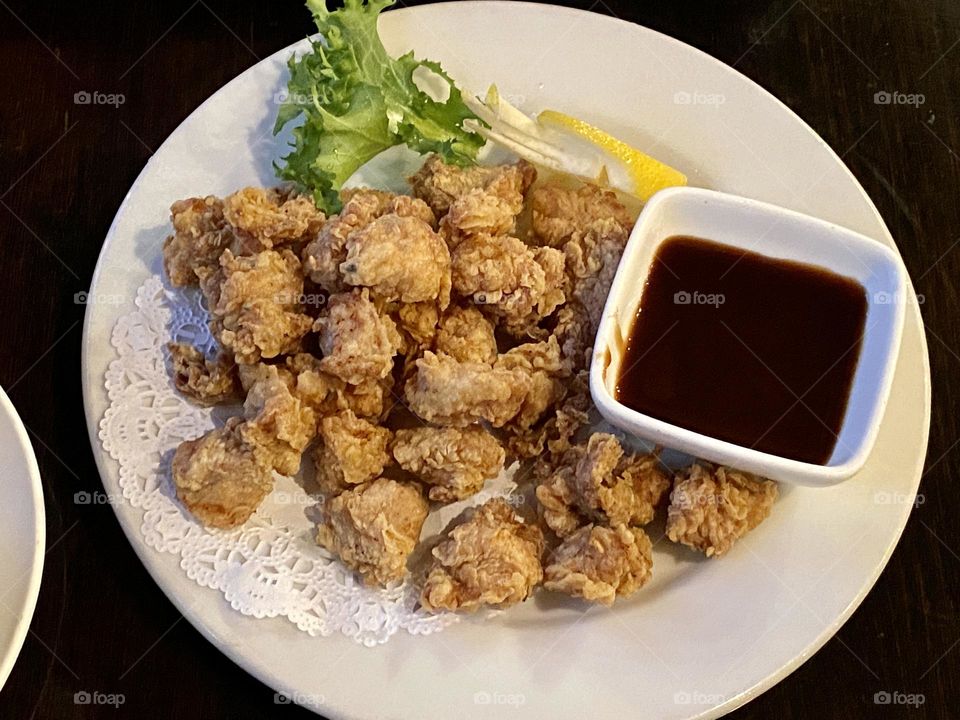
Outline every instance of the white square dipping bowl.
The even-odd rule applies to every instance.
[[[876,438],[890,390],[904,323],[907,277],[902,261],[891,249],[867,237],[827,222],[765,203],[698,188],[672,188],[657,193],[645,206],[632,232],[612,284],[598,330],[590,374],[590,388],[594,402],[607,421],[628,433],[715,463],[727,465],[779,481],[803,485],[826,486],[848,479],[863,467]],[[696,237],[771,257],[814,265],[858,281],[867,292],[867,314],[861,348],[846,410],[834,450],[825,466],[798,461],[727,442],[640,413],[616,401],[616,386],[628,336],[633,326],[656,252],[663,241],[678,235]]]

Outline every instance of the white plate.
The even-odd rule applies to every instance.
[[[653,582],[628,602],[587,611],[543,596],[488,622],[465,622],[428,637],[397,636],[384,646],[369,650],[344,637],[311,638],[283,619],[256,620],[234,613],[218,592],[200,589],[179,570],[176,556],[148,550],[139,536],[140,513],[124,503],[113,506],[129,539],[158,584],[196,627],[232,659],[269,685],[332,718],[403,718],[716,717],[756,696],[795,669],[835,633],[872,587],[891,554],[909,515],[924,459],[929,421],[929,365],[920,316],[914,301],[910,308],[888,411],[875,449],[862,473],[840,486],[824,489],[786,488],[770,519],[722,560],[709,562],[662,542],[657,548]],[[441,61],[462,86],[482,91],[491,81],[527,111],[553,106],[591,120],[685,171],[695,184],[766,201],[823,218],[893,245],[893,240],[865,192],[831,149],[783,104],[737,72],[683,43],[631,24],[580,11],[523,3],[467,2],[389,11],[380,26],[390,52],[414,48],[419,55]],[[283,88],[288,48],[261,62],[224,87],[192,114],[154,155],[124,201],[106,239],[89,295],[128,298],[126,305],[93,302],[88,306],[83,345],[83,389],[92,445],[108,493],[118,491],[118,468],[101,449],[95,433],[107,403],[102,380],[112,353],[110,331],[147,275],[160,269],[160,244],[168,229],[167,208],[172,200],[196,194],[227,194],[241,185],[273,183],[271,163],[283,149],[270,135],[277,92]],[[403,159],[394,152],[363,175],[369,183],[396,176]]]
[[[42,576],[45,541],[45,518],[41,480],[35,456],[27,433],[14,407],[4,391],[0,388],[0,466],[2,473],[0,480],[0,688],[5,683],[21,649],[34,612]]]

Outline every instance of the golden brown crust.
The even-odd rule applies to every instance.
[[[655,508],[671,484],[659,467],[659,458],[654,455],[634,455],[624,458],[619,441],[612,435],[595,432],[584,446],[575,447],[567,453],[567,461],[535,489],[545,523],[560,537],[567,537],[585,523],[598,522],[607,525],[623,524],[633,526],[649,523],[654,517]]]
[[[564,258],[560,251],[550,248],[531,248],[517,238],[509,236],[496,236],[480,233],[464,240],[453,249],[451,257],[452,266],[452,287],[454,295],[471,301],[502,322],[504,329],[516,336],[530,335],[539,322],[553,313],[564,301]]]
[[[487,363],[459,362],[450,356],[428,352],[415,362],[416,370],[405,386],[405,395],[409,408],[422,419],[437,424],[463,428],[476,422],[485,421],[496,427],[501,427],[518,414],[531,390],[531,379],[525,371],[490,367]]]
[[[330,295],[324,315],[316,321],[313,328],[319,332],[319,344],[324,356],[318,365],[320,369],[352,385],[358,385],[368,380],[378,380],[386,377],[392,372],[395,356],[402,345],[402,339],[393,321],[389,316],[381,314],[369,298],[368,289]]]
[[[652,543],[643,530],[619,524],[612,527],[588,525],[581,528],[567,538],[551,554],[544,569],[544,588],[608,606],[612,605],[617,598],[629,596],[645,584],[652,577]]]
[[[238,400],[240,387],[236,364],[230,356],[221,352],[215,360],[208,359],[200,350],[190,344],[170,342],[167,346],[171,356],[174,384],[181,393],[202,405],[212,405]]]
[[[434,562],[422,590],[421,603],[426,610],[459,610],[472,612],[486,605],[507,607],[526,599],[541,581],[543,574],[540,558],[544,547],[543,534],[537,526],[525,524],[503,498],[495,498],[474,509],[467,520],[450,530],[446,538],[433,549]]]
[[[708,557],[719,557],[728,551],[737,541],[767,518],[778,495],[776,483],[758,476],[724,467],[715,467],[698,463],[677,474],[670,497],[666,533],[670,540],[701,551]]]
[[[313,452],[316,471],[316,479],[324,494],[335,494],[348,486],[363,483],[380,476],[384,469],[391,461],[388,449],[392,434],[387,428],[380,427],[358,417],[350,409],[325,417],[319,423],[319,442]]]
[[[581,234],[597,222],[614,221],[628,235],[634,219],[613,191],[603,189],[591,184],[583,184],[576,188],[570,188],[554,183],[546,183],[531,191],[530,202],[532,209],[532,228],[535,235],[542,243],[554,247],[561,247],[577,234]]]
[[[476,307],[463,307],[454,305],[450,307],[440,320],[435,337],[434,348],[435,352],[448,355],[461,362],[473,362],[492,363],[496,358],[498,353],[493,324]]]
[[[479,426],[472,426],[464,429],[427,427],[397,430],[392,449],[393,455],[400,466],[430,486],[429,499],[446,503],[465,499],[481,490],[485,480],[497,477],[503,469],[505,454],[503,449],[491,434]]]
[[[230,528],[241,524],[249,518],[272,488],[273,480],[270,468],[263,464],[252,446],[243,439],[238,431],[240,420],[234,417],[224,427],[211,431],[198,439],[184,442],[177,448],[172,461],[172,475],[178,498],[193,515],[205,525],[220,528]]]
[[[220,259],[220,273],[201,280],[206,284],[219,282],[215,294],[215,301],[210,307],[212,318],[211,326],[224,349],[233,353],[238,363],[248,364],[296,351],[302,338],[311,328],[314,321],[302,311],[303,277],[299,261],[291,251],[285,249],[278,251],[268,250],[253,256],[235,257],[230,250],[225,250]]]
[[[379,478],[371,482],[365,483],[327,500],[325,504],[326,518],[318,528],[317,542],[338,556],[345,565],[358,572],[367,585],[387,585],[402,581],[406,573],[406,561],[418,541],[429,506],[414,483],[403,483],[384,478]]]

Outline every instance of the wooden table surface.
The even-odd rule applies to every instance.
[[[205,0],[150,2],[47,3],[0,0],[0,249],[5,270],[0,297],[0,378],[30,431],[42,473],[46,503],[48,549],[40,599],[21,656],[0,696],[0,718],[312,718],[304,709],[275,705],[273,692],[238,668],[185,622],[139,563],[109,507],[75,504],[74,493],[102,488],[87,440],[79,378],[83,308],[73,295],[87,288],[105,234],[123,197],[155,148],[208,96],[255,61],[309,34],[312,21],[299,1]],[[953,0],[731,0],[705,4],[666,0],[583,0],[567,4],[619,16],[669,34],[732,65],[782,99],[838,151],[881,210],[921,295],[933,370],[934,413],[921,504],[914,512],[893,557],[872,592],[837,635],[792,675],[731,718],[960,718],[960,522],[951,477],[958,478],[958,377],[960,362],[957,279],[960,275],[960,177],[960,4]],[[124,94],[123,106],[79,106],[73,100],[78,91]],[[121,709],[73,703],[80,691],[124,694]],[[877,692],[922,694],[924,703],[915,708],[874,705]],[[875,102],[881,90],[918,96],[912,104]]]

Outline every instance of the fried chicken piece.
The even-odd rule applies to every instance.
[[[447,355],[428,352],[415,362],[416,370],[405,386],[405,396],[410,409],[424,420],[441,425],[463,427],[485,420],[495,427],[501,427],[519,413],[531,389],[531,380],[526,371],[492,368],[489,364],[469,362],[462,363]]]
[[[503,321],[504,329],[516,336],[523,336],[564,302],[564,261],[559,251],[551,248],[531,248],[515,237],[507,236],[496,237],[482,234],[466,239],[454,248],[451,255],[452,287],[454,294],[471,299],[487,312]]]
[[[243,439],[238,431],[242,421],[238,418],[231,418],[224,427],[216,429],[197,439],[181,443],[175,452],[172,462],[172,477],[178,498],[193,515],[205,525],[220,528],[231,528],[246,522],[273,487],[273,478],[270,468],[261,462],[253,447]]]
[[[728,551],[737,541],[767,518],[778,495],[777,485],[772,481],[727,467],[714,467],[703,464],[696,464],[677,474],[670,497],[666,529],[667,536],[670,540],[704,552],[707,557],[719,557]]]
[[[313,328],[319,332],[319,343],[324,356],[319,365],[320,369],[354,385],[358,385],[366,380],[377,380],[389,375],[393,368],[393,358],[404,343],[394,323],[387,315],[381,315],[369,297],[369,290],[363,289],[350,292],[334,294],[329,297],[326,314],[317,320]]]
[[[382,477],[357,486],[327,500],[325,504],[326,518],[318,527],[317,542],[338,556],[345,565],[358,572],[367,585],[386,585],[403,580],[406,573],[406,561],[419,539],[423,524],[428,512],[428,504],[415,483],[403,483]]]
[[[200,278],[211,305],[211,328],[224,349],[233,353],[238,363],[249,364],[295,351],[301,339],[310,330],[313,320],[302,312],[300,301],[303,294],[303,277],[299,261],[289,249],[278,251],[268,250],[253,256],[235,257],[229,249],[220,257],[220,271]]]
[[[397,430],[392,450],[394,457],[400,466],[431,486],[429,490],[429,499],[446,503],[465,499],[481,490],[485,480],[497,477],[503,469],[505,454],[503,449],[491,434],[478,425],[464,429],[424,427],[410,430]]]
[[[400,303],[397,308],[396,315],[396,322],[402,334],[406,338],[404,355],[416,354],[419,349],[431,346],[437,333],[437,327],[440,321],[440,310],[435,300],[415,303]]]
[[[379,418],[386,415],[393,404],[393,377],[389,376],[376,380],[366,380],[357,385],[350,385],[321,369],[321,359],[307,353],[299,353],[286,359],[285,370],[291,374],[290,386],[296,396],[320,417],[349,410],[364,418]]]
[[[475,307],[451,306],[440,320],[434,345],[435,352],[446,354],[461,362],[473,362],[492,363],[497,357],[498,351],[493,324]]]
[[[595,335],[611,285],[627,241],[628,233],[616,220],[602,220],[594,223],[584,232],[575,234],[564,246],[566,272],[571,289],[570,296],[581,304],[590,322],[590,336]]]
[[[611,528],[591,525],[584,526],[568,537],[552,553],[544,569],[544,588],[610,606],[616,598],[629,596],[645,584],[652,577],[652,543],[643,530],[619,524]]]
[[[530,379],[530,387],[519,413],[511,421],[510,425],[520,428],[529,428],[539,420],[553,404],[563,397],[564,387],[559,375],[563,367],[559,345],[552,335],[544,342],[522,344],[497,357],[493,365],[497,369],[519,370],[527,374]]]
[[[584,232],[598,221],[615,221],[627,235],[634,224],[634,219],[614,193],[591,184],[585,184],[575,189],[564,187],[555,183],[546,183],[534,189],[530,197],[532,209],[532,229],[535,235],[542,243],[554,247],[561,247],[576,235]]]
[[[316,236],[325,222],[325,216],[316,206],[309,196],[295,194],[290,187],[269,188],[246,187],[223,199],[223,216],[234,228],[252,237],[265,249],[289,243],[301,243]]]
[[[416,197],[425,200],[439,219],[448,213],[454,201],[473,190],[482,189],[499,176],[503,175],[506,169],[518,166],[523,183],[521,192],[525,193],[536,177],[535,168],[522,160],[517,166],[479,166],[461,167],[445,164],[438,155],[434,154],[429,156],[419,170],[408,180]]]
[[[191,344],[170,342],[167,346],[171,356],[174,384],[181,393],[203,405],[212,405],[231,401],[238,398],[240,387],[236,365],[230,356],[221,352],[215,360],[207,359],[201,351]]]
[[[504,499],[495,498],[472,510],[467,520],[450,530],[445,539],[432,550],[434,561],[421,593],[420,603],[427,611],[450,610],[477,611],[481,606],[492,605],[504,608],[525,600],[544,577],[540,559],[544,548],[543,534],[537,526],[525,524]]]
[[[386,302],[399,301],[407,303],[436,301],[442,311],[449,304],[450,290],[450,257],[445,242],[428,224],[417,218],[388,214],[378,218],[362,229],[351,234],[346,243],[347,256],[339,267],[344,280],[348,285],[369,287],[374,296]]]
[[[235,233],[225,219],[223,201],[213,195],[202,198],[190,198],[174,202],[170,209],[175,234],[166,238],[163,245],[163,258],[167,276],[174,288],[199,284],[197,271],[206,268],[216,269],[220,256],[235,240]]]
[[[567,456],[568,462],[560,467],[551,477],[537,487],[536,493],[545,523],[560,537],[567,537],[585,523],[598,522],[610,525],[624,524],[634,526],[647,524],[654,518],[655,508],[670,485],[668,478],[658,468],[659,458],[655,455],[632,455],[625,458],[619,442],[613,435],[595,432],[584,447],[574,448]]]
[[[482,187],[470,189],[451,202],[447,213],[440,222],[440,232],[452,248],[466,238],[480,234],[505,235],[515,231],[517,217],[523,210],[524,194],[536,177],[536,168],[521,159],[517,164],[499,166],[499,171],[488,178]]]
[[[322,229],[316,239],[305,248],[303,256],[304,267],[311,280],[330,292],[340,292],[345,288],[339,267],[347,258],[347,241],[351,235],[385,214],[394,214],[405,217],[418,218],[432,227],[436,227],[436,218],[426,203],[412,197],[364,188],[344,190],[341,194],[344,204],[339,214],[332,217]]]
[[[380,427],[357,417],[350,409],[324,418],[319,423],[319,442],[313,453],[317,481],[324,493],[331,494],[338,493],[348,486],[366,482],[380,476],[384,469],[390,462],[390,455],[387,449],[391,439],[391,432],[386,428]]]
[[[595,328],[583,305],[574,299],[559,308],[556,314],[556,324],[553,330],[553,336],[557,338],[566,371],[572,375],[589,369],[591,355],[595,337]]]
[[[303,451],[317,433],[317,420],[315,412],[295,395],[292,388],[293,378],[289,372],[283,372],[276,366],[260,365],[256,371],[256,378],[250,385],[244,405],[244,416],[247,421],[238,427],[241,437],[252,446],[262,463],[285,475],[293,475],[298,472]]]

